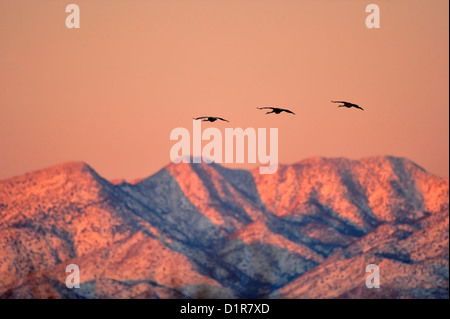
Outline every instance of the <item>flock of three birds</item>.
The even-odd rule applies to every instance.
[[[295,113],[287,109],[280,108],[274,107],[257,107],[257,109],[271,109],[271,111],[265,113],[268,114],[272,113],[279,114],[283,112],[290,113],[294,115],[295,115]],[[220,117],[204,116],[200,117],[194,118],[196,120],[200,120],[204,121],[215,122],[216,120],[220,120],[224,121],[229,122],[229,121]],[[342,103],[342,105],[337,106],[340,107],[344,107],[351,108],[353,107],[358,109],[365,110],[356,104],[344,101],[332,101],[330,102],[337,103]]]

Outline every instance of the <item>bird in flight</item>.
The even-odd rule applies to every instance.
[[[295,113],[287,109],[272,107],[257,107],[257,109],[269,109],[273,110],[265,113],[268,114],[272,113],[279,114],[282,112],[285,112],[290,113],[295,115]]]
[[[220,117],[212,117],[205,116],[201,117],[193,118],[195,120],[200,120],[204,121],[215,122],[217,120],[221,120],[226,122],[230,122],[229,121]]]
[[[341,103],[343,104],[338,106],[338,107],[342,107],[353,108],[351,107],[357,108],[363,110],[364,110],[364,109],[356,104],[350,103],[351,102],[339,101],[332,101],[330,102],[337,103]]]

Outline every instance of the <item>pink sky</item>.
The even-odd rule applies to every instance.
[[[391,155],[409,158],[434,174],[447,177],[449,173],[449,21],[447,0],[334,1],[267,0],[187,1],[80,1],[0,1],[0,180],[66,161],[80,160],[89,164],[106,178],[138,178],[152,174],[170,162],[169,151],[174,143],[169,138],[171,130],[177,127],[192,129],[192,116],[215,115],[227,118],[231,123],[208,124],[218,127],[279,127],[279,162],[288,164],[313,156],[360,158],[375,155]],[[78,4],[81,11],[81,29],[66,29],[65,6],[70,3]],[[371,3],[379,4],[381,12],[381,29],[367,29],[365,6]],[[297,115],[266,116],[255,108],[263,105],[276,105],[292,109]],[[337,109],[332,99],[353,101],[364,107],[366,111]]]

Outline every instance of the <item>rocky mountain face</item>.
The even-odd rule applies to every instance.
[[[260,175],[259,171],[230,170],[216,164],[171,164],[154,175],[132,183],[105,180],[86,164],[78,162],[66,163],[0,182],[0,298],[449,298],[449,180],[433,176],[409,160],[385,156],[359,160],[315,158],[305,160],[293,165],[281,166],[274,175]],[[71,263],[80,267],[81,288],[67,289],[65,268]],[[380,289],[366,288],[366,267],[375,263],[380,269]]]

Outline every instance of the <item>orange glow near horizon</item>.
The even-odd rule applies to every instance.
[[[365,25],[367,1],[236,0],[218,1],[196,0],[134,1],[24,1],[1,1],[0,11],[0,180],[66,161],[78,160],[86,162],[106,178],[138,178],[153,174],[170,162],[169,152],[174,142],[169,140],[171,129],[183,126],[192,132],[192,117],[208,115],[225,117],[229,122],[203,124],[203,128],[214,126],[222,130],[226,127],[277,127],[279,138],[279,163],[289,164],[314,156],[360,158],[375,155],[391,155],[409,158],[430,172],[446,178],[449,174],[449,2],[445,0],[377,0],[381,13],[381,29],[367,29]],[[81,12],[81,29],[66,29],[65,5],[76,2]],[[292,109],[297,114],[266,115],[255,107],[273,105]],[[338,108],[329,100],[346,100],[361,105],[366,111]],[[235,164],[228,167],[255,167]]]

